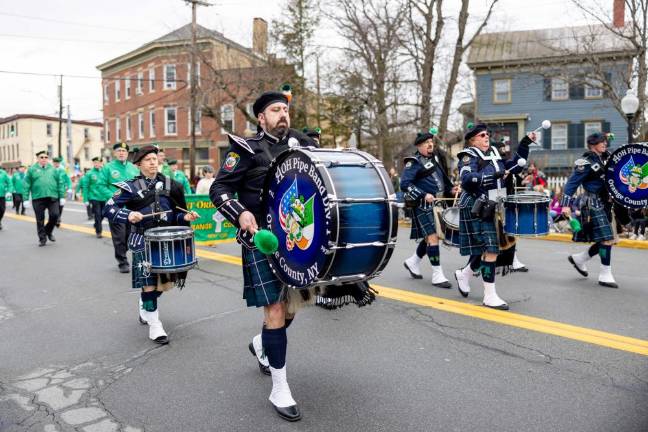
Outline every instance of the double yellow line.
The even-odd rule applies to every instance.
[[[592,329],[505,311],[494,310],[485,307],[409,291],[371,284],[379,291],[380,297],[393,300],[425,307],[509,326],[551,335],[627,352],[648,356],[648,341],[624,336]],[[240,266],[242,262],[240,257],[201,249],[197,249],[197,256],[208,260]],[[94,229],[77,225],[67,224],[61,224],[62,228],[77,232],[94,235]],[[8,214],[11,219],[35,222],[33,217]],[[104,233],[104,237],[109,237],[111,233]]]

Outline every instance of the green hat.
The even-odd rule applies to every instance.
[[[63,159],[60,157],[55,157],[51,160],[54,162],[58,163],[62,162]]]
[[[113,150],[122,149],[129,150],[129,145],[123,142],[118,142],[113,145]]]
[[[47,151],[46,150],[42,150],[36,153],[37,158],[38,157],[42,155],[46,155],[49,156]]]
[[[178,163],[178,161],[174,159],[170,159],[168,160],[167,161],[168,165],[174,165]]]
[[[92,162],[102,161],[102,158],[98,156],[94,157],[90,160],[92,160]]]

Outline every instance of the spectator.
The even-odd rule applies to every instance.
[[[204,177],[198,181],[196,188],[196,194],[203,195],[208,195],[211,186],[214,181],[214,171],[212,167],[207,165],[202,168]]]
[[[544,192],[544,188],[548,185],[547,184],[545,176],[543,172],[539,171],[535,163],[531,162],[527,169],[527,173],[526,177],[522,181],[522,185],[526,186],[527,190],[537,190],[536,187],[538,186],[542,186],[542,192]]]
[[[648,223],[648,209],[639,209],[631,211],[631,224],[632,232],[629,237],[629,239],[634,240],[646,240],[646,227]]]

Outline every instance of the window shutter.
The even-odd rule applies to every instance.
[[[607,72],[603,75],[605,76],[606,83],[609,83],[612,87],[616,88],[615,83],[612,83],[612,74],[611,72]],[[610,96],[609,91],[606,89],[604,89],[603,92],[603,97],[605,98],[609,98]]]
[[[569,98],[572,100],[580,100],[584,99],[584,84],[580,83],[570,83],[569,88]]]
[[[543,148],[548,149],[552,148],[551,147],[551,128],[550,128],[543,130]]]
[[[602,123],[602,132],[605,133],[609,133],[610,131],[610,122],[604,121]]]
[[[576,125],[576,135],[577,143],[576,148],[581,148],[585,147],[584,125],[584,124],[585,123],[581,123]]]
[[[551,99],[551,79],[549,78],[544,78],[544,100],[546,101],[550,101]]]
[[[567,147],[570,148],[579,148],[580,146],[578,145],[577,136],[578,136],[577,129],[578,125],[576,124],[569,124],[568,127],[568,138]]]

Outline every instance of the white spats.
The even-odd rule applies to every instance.
[[[508,308],[508,304],[497,295],[495,287],[495,283],[484,282],[484,293],[483,304],[486,306],[496,308]]]
[[[431,281],[433,285],[445,285],[448,283],[448,279],[446,278],[444,274],[441,266],[432,266],[432,277]]]
[[[286,373],[286,366],[280,369],[270,368],[273,384],[272,390],[269,399],[276,407],[283,408],[297,405],[291,394],[291,392],[287,382]]]
[[[517,253],[515,253],[514,256],[512,266],[514,270],[516,270],[527,267],[526,266],[526,265],[521,262],[518,258]]]
[[[259,335],[254,336],[252,340],[252,344],[258,361],[264,366],[268,368],[269,364],[267,357],[264,353],[262,345],[262,341],[261,334],[257,334]]]
[[[581,275],[587,277],[588,271],[586,264],[591,258],[587,250],[584,251],[577,254],[570,255],[570,261],[574,265]]]
[[[405,267],[407,268],[413,278],[422,278],[422,276],[420,268],[420,264],[422,260],[414,253],[411,257],[407,258],[404,262]]]
[[[600,271],[598,279],[600,285],[613,288],[617,288],[618,286],[612,274],[611,270],[611,266],[601,265]]]
[[[155,312],[142,311],[142,316],[144,320],[148,323],[149,327],[149,337],[152,341],[162,337],[166,337],[167,335],[165,331],[159,318],[158,310],[154,311]]]
[[[461,294],[465,297],[467,297],[471,289],[469,283],[470,279],[474,273],[468,264],[464,269],[455,271],[455,277],[457,281],[459,290]]]
[[[140,297],[139,302],[139,310],[140,322],[142,322],[142,324],[147,324],[146,320],[144,317],[145,310],[143,308],[143,303]]]

